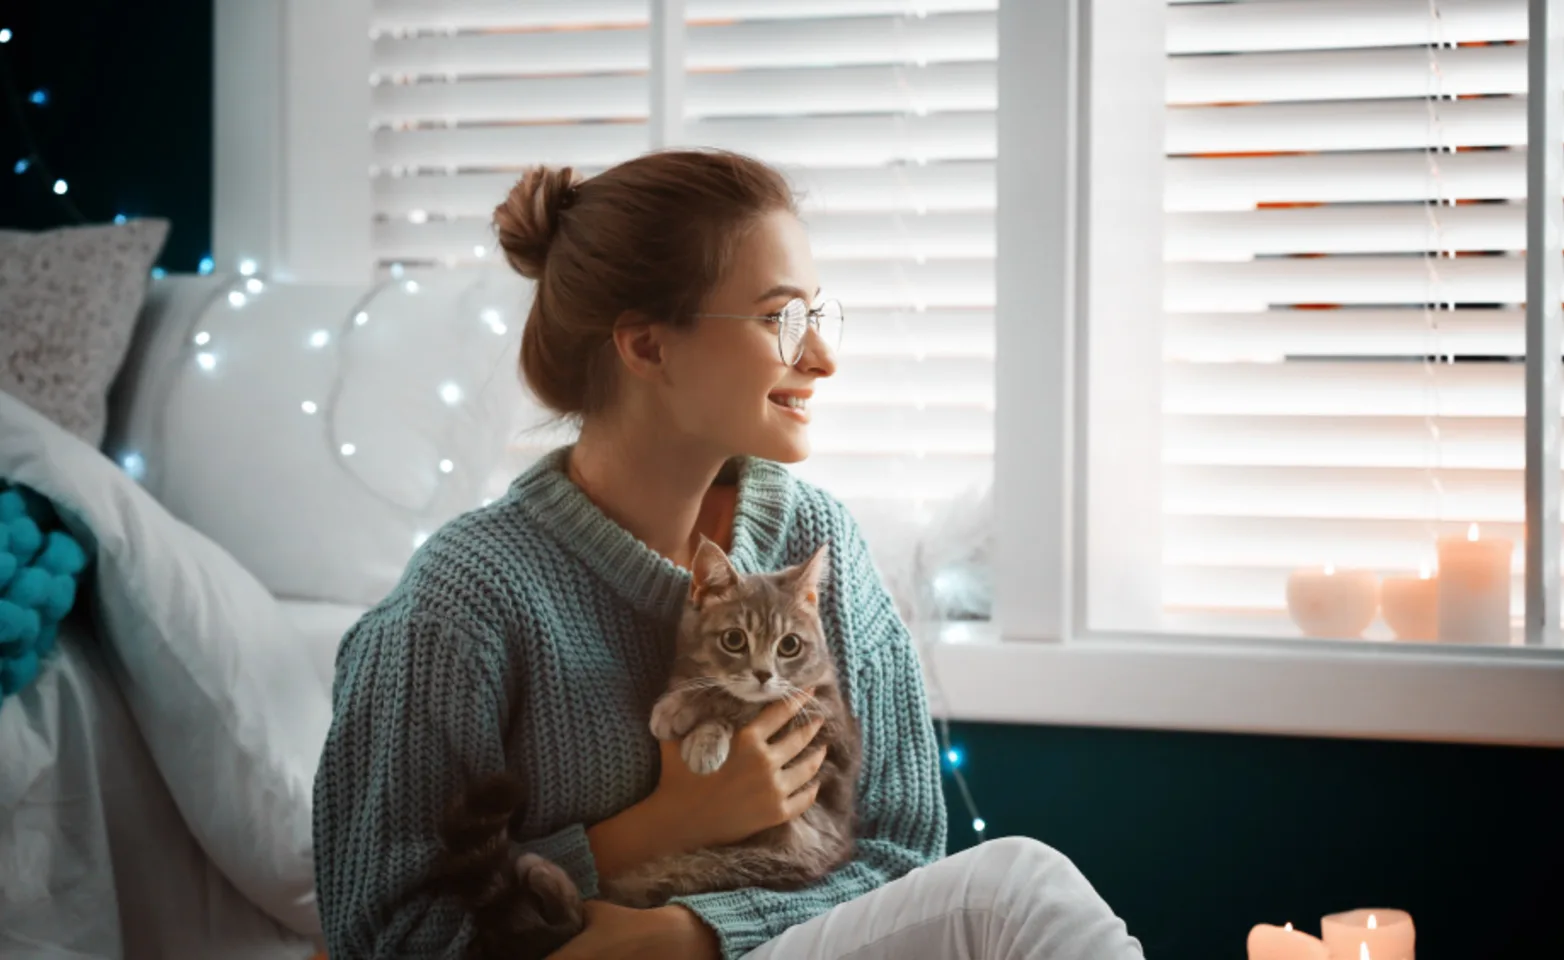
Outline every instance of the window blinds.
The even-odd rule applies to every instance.
[[[990,479],[993,438],[993,299],[996,16],[994,0],[909,3],[878,0],[784,3],[689,0],[685,142],[744,151],[783,167],[799,188],[825,295],[841,299],[849,316],[841,355],[842,375],[817,385],[812,457],[795,470],[849,502],[872,527],[880,514],[908,519],[927,518],[958,497],[970,496]]]
[[[1432,560],[1434,537],[1478,523],[1485,532],[1523,540],[1524,296],[1527,17],[1525,0],[1242,0],[1170,4],[1168,11],[1164,439],[1164,605],[1170,624],[1247,633],[1285,631],[1285,577],[1295,567],[1325,564],[1413,572]],[[1514,609],[1522,609],[1517,572]]]
[[[993,441],[993,310],[996,0],[687,0],[684,145],[723,147],[754,155],[782,167],[799,189],[826,295],[842,300],[849,319],[841,357],[845,375],[820,385],[815,402],[815,455],[798,471],[866,512],[922,519],[989,482]],[[566,0],[520,4],[501,0],[377,0],[373,20],[375,254],[382,268],[469,267],[495,258],[489,215],[524,166],[535,163],[571,164],[589,174],[648,149],[649,4],[644,0]],[[527,435],[528,453],[559,439],[550,433]]]

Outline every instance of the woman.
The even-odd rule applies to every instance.
[[[671,852],[733,842],[799,815],[812,801],[811,762],[785,768],[813,736],[812,728],[772,741],[789,708],[775,705],[736,738],[727,764],[710,776],[696,776],[646,726],[671,662],[670,632],[689,588],[688,566],[702,534],[723,545],[740,571],[770,570],[801,561],[828,540],[832,570],[819,605],[864,742],[857,859],[812,888],[788,893],[753,888],[689,897],[650,911],[590,903],[587,929],[554,956],[566,960],[654,957],[1112,958],[1141,955],[1139,946],[1066,858],[1030,840],[1001,839],[947,859],[937,753],[916,655],[851,518],[838,502],[779,467],[808,455],[809,398],[816,380],[833,375],[840,314],[819,299],[816,269],[787,184],[771,167],[730,153],[683,151],[645,155],[578,184],[569,171],[531,170],[495,213],[500,242],[513,268],[538,282],[520,353],[525,381],[549,408],[580,421],[579,441],[542,459],[493,504],[452,520],[417,552],[397,589],[347,633],[338,658],[332,727],[316,782],[317,891],[331,957],[458,958],[471,934],[464,912],[422,886],[438,848],[436,821],[453,794],[473,778],[507,769],[523,771],[530,793],[516,830],[521,848],[553,859],[592,897],[601,878]]]

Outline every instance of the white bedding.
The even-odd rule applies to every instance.
[[[344,612],[312,609],[303,616],[328,625],[326,639],[309,638],[257,579],[214,542],[174,518],[107,458],[7,394],[0,393],[0,475],[48,496],[93,559],[78,607],[94,612],[92,642],[130,715],[117,726],[135,728],[150,758],[114,787],[91,780],[91,757],[122,752],[124,745],[89,727],[74,704],[87,695],[69,685],[68,660],[36,686],[35,696],[58,696],[65,706],[40,704],[38,716],[20,714],[24,698],[4,703],[0,812],[15,814],[5,881],[23,896],[37,891],[29,864],[40,855],[37,834],[15,826],[19,816],[48,817],[33,791],[75,804],[102,794],[103,821],[121,803],[138,803],[150,791],[120,783],[158,780],[207,859],[248,900],[286,928],[307,938],[320,934],[314,899],[311,800],[314,776],[330,719],[329,680],[336,622],[321,619]],[[61,923],[87,930],[103,921],[104,906],[90,893],[105,863],[89,836],[72,833],[93,818],[64,816],[49,849],[60,859],[46,889],[60,902],[74,902],[66,893],[79,888],[84,898],[76,920],[54,910]],[[120,882],[117,893],[154,896],[155,887]],[[159,858],[156,844],[141,849],[135,859]],[[135,917],[154,906],[122,907],[121,914]],[[187,904],[187,923],[203,924],[204,918]],[[11,761],[13,755],[32,758],[26,770]],[[16,938],[32,936],[24,916]]]
[[[48,960],[302,960],[317,953],[319,942],[288,930],[245,898],[209,859],[184,822],[110,674],[85,611],[78,610],[62,624],[57,653],[35,684],[0,705],[0,906],[0,957]]]

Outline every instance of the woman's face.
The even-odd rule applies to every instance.
[[[761,320],[701,316],[689,328],[670,330],[663,344],[664,373],[662,394],[678,433],[700,441],[727,456],[748,455],[785,463],[802,461],[809,453],[810,400],[817,379],[834,374],[836,361],[831,349],[811,327],[805,338],[802,355],[794,366],[785,365],[778,347],[778,323]],[[779,211],[761,219],[739,244],[726,278],[710,293],[700,313],[758,318],[779,312],[790,299],[801,298],[814,307],[819,301],[819,282],[805,230],[795,215]]]

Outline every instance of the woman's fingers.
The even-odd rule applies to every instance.
[[[790,796],[816,777],[826,758],[827,748],[823,744],[805,753],[792,766],[784,767],[779,773],[779,779],[783,792]]]

